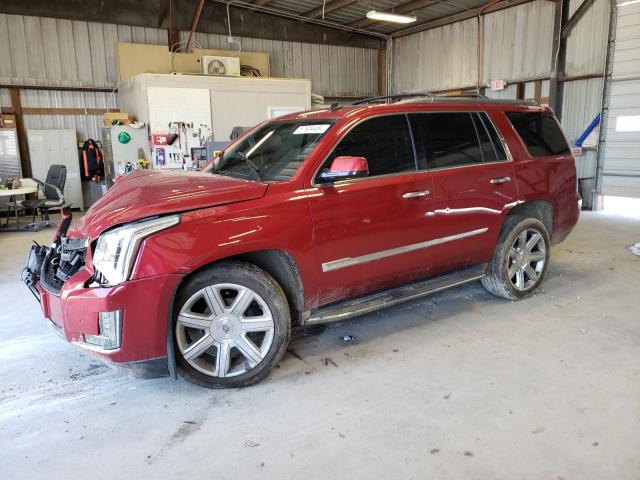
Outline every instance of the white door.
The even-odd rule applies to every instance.
[[[75,130],[67,129],[65,130],[28,130],[28,138],[33,178],[45,182],[50,165],[64,165],[68,171],[63,192],[65,203],[75,208],[84,209]]]
[[[602,179],[602,195],[630,197],[640,197],[640,124],[640,3],[618,7],[617,27],[610,95],[610,106],[606,126],[606,142],[604,148],[604,157]]]
[[[70,205],[74,208],[84,209],[82,192],[81,179],[79,164],[78,151],[76,143],[76,134],[74,130],[60,131],[59,139],[61,159],[67,168],[67,173],[64,193],[65,197],[65,203]]]
[[[45,181],[48,169],[48,153],[45,141],[45,131],[39,130],[28,130],[28,142],[29,146],[32,177],[43,182]]]

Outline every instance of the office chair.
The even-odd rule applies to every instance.
[[[39,188],[43,191],[45,198],[38,198],[34,200],[25,200],[20,203],[25,208],[33,209],[33,214],[32,223],[28,224],[25,228],[31,228],[35,231],[45,228],[58,225],[49,219],[49,209],[62,206],[64,203],[64,197],[62,192],[66,181],[66,166],[62,165],[50,165],[45,182],[42,182],[34,178],[33,180],[37,183]],[[42,220],[38,222],[34,221],[37,211],[40,211]]]

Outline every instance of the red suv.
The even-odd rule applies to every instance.
[[[531,103],[468,98],[384,98],[390,103],[353,105],[294,114],[263,123],[230,145],[207,172],[136,171],[123,177],[73,226],[65,216],[51,247],[33,246],[23,277],[41,303],[45,317],[69,341],[109,362],[128,366],[141,375],[175,374],[176,370],[191,381],[207,387],[238,387],[258,382],[282,358],[294,327],[341,320],[479,279],[490,292],[514,301],[536,290],[547,269],[551,245],[564,240],[578,220],[581,201],[576,188],[576,171],[571,150],[551,110]]]

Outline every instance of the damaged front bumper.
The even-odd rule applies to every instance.
[[[87,238],[65,238],[66,231],[58,230],[51,246],[32,245],[22,276],[23,281],[38,300],[44,315],[64,338],[86,352],[118,367],[126,367],[129,374],[138,377],[155,377],[167,375],[167,321],[174,293],[183,276],[173,274],[128,281],[114,287],[96,285],[90,268],[91,252]]]

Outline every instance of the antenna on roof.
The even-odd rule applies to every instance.
[[[330,111],[335,111],[341,107],[341,106],[339,102],[333,102],[330,107]]]

